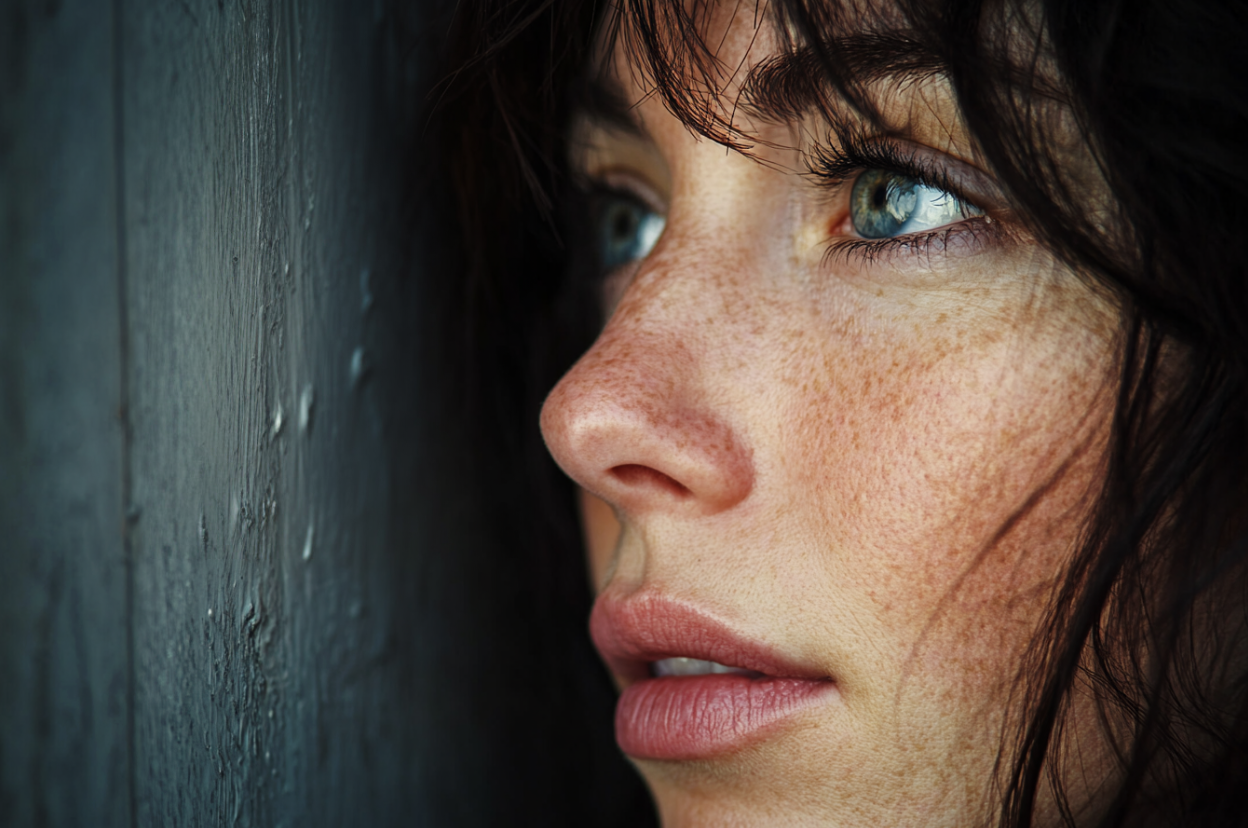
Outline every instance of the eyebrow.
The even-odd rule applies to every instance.
[[[637,112],[638,103],[631,103],[618,77],[614,73],[595,71],[573,85],[573,112],[587,118],[592,122],[633,136],[644,137],[648,134]]]
[[[741,87],[742,91],[734,106],[771,121],[795,121],[822,105],[838,100],[846,101],[845,90],[850,89],[870,106],[863,86],[878,80],[923,80],[944,75],[946,62],[916,38],[903,31],[847,34],[830,40],[823,51],[807,46],[768,58],[752,68]],[[593,71],[574,86],[573,110],[604,126],[643,138],[647,133],[636,111],[638,103],[631,103],[618,76],[608,71]],[[831,69],[847,80],[837,83],[829,75]]]
[[[917,39],[902,32],[852,34],[830,40],[823,51],[808,46],[780,54],[761,62],[752,68],[743,85],[741,98],[738,104],[754,114],[773,121],[792,121],[821,106],[837,101],[850,102],[846,93],[856,97],[870,110],[873,104],[865,87],[873,82],[890,79],[896,82],[928,80],[946,74],[946,62]]]

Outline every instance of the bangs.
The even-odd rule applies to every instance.
[[[741,0],[734,5],[698,0],[683,4],[656,0],[620,0],[607,8],[599,32],[597,72],[611,72],[610,54],[621,53],[640,87],[661,96],[670,112],[697,134],[744,153],[757,141],[740,118],[743,112],[770,122],[794,122],[816,111],[831,120],[848,107],[857,116],[884,130],[877,83],[884,80],[919,82],[948,75],[948,65],[941,50],[942,38],[931,26],[919,25],[901,7],[852,3],[810,3],[799,0]],[[768,57],[750,64],[747,49],[731,51],[740,59],[732,63],[721,58],[730,28],[741,26],[743,18],[751,23],[751,45],[766,38]]]

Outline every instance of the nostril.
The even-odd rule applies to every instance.
[[[648,466],[636,464],[623,464],[612,468],[609,473],[617,480],[627,487],[647,488],[656,488],[680,498],[689,497],[692,493],[690,489],[671,477],[659,471]]]

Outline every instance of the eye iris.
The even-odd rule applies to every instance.
[[[621,197],[611,197],[604,205],[599,219],[601,231],[601,263],[604,270],[608,271],[625,264],[645,257],[653,247],[662,231],[665,219],[634,200]]]
[[[632,241],[639,222],[635,209],[630,209],[631,205],[616,203],[611,210],[609,218],[610,234],[609,243],[614,247],[626,246]]]
[[[896,235],[913,215],[918,204],[918,189],[921,185],[912,178],[884,170],[866,170],[855,183],[851,195],[851,217],[855,230],[865,238],[883,238]]]
[[[851,218],[855,231],[865,239],[880,239],[937,229],[972,217],[984,215],[983,211],[946,191],[923,183],[914,177],[881,169],[869,169],[859,176],[852,189],[850,199]]]

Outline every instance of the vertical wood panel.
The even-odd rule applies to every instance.
[[[87,0],[51,3],[15,1],[0,6],[0,666],[0,826],[125,825],[129,823],[128,687],[123,502],[122,354],[113,97],[112,4]]]
[[[412,240],[403,215],[405,170],[421,137],[423,88],[436,41],[432,24],[415,54],[396,48],[398,19],[389,3],[251,1],[198,3],[127,0],[123,27],[126,197],[133,493],[142,515],[133,528],[135,568],[136,799],[139,825],[492,825],[490,800],[471,793],[489,764],[489,716],[474,707],[472,652],[482,598],[471,594],[472,535],[453,515],[471,510],[432,412],[438,405],[425,364],[437,359],[424,292],[441,278],[433,203]],[[427,3],[418,13],[432,21],[436,7]]]
[[[447,9],[445,4],[308,0],[7,0],[0,8],[0,661],[0,826],[325,825],[489,825],[515,822],[507,759],[497,734],[511,707],[499,702],[498,653],[512,651],[490,599],[488,550],[474,532],[481,519],[460,468],[465,437],[440,394],[437,310],[428,300],[448,279],[436,158],[422,156],[424,97]]]
[[[274,367],[290,278],[283,272],[285,214],[280,171],[284,133],[273,15],[264,4],[245,17],[242,4],[127,1],[122,29],[125,195],[125,223],[127,228],[133,499],[143,513],[133,530],[135,568],[136,808],[140,826],[274,823],[273,753],[284,754],[277,723],[266,711],[281,705],[282,662],[274,653],[283,612],[278,510],[295,508],[278,486],[293,428],[273,436],[269,416],[283,397]]]

